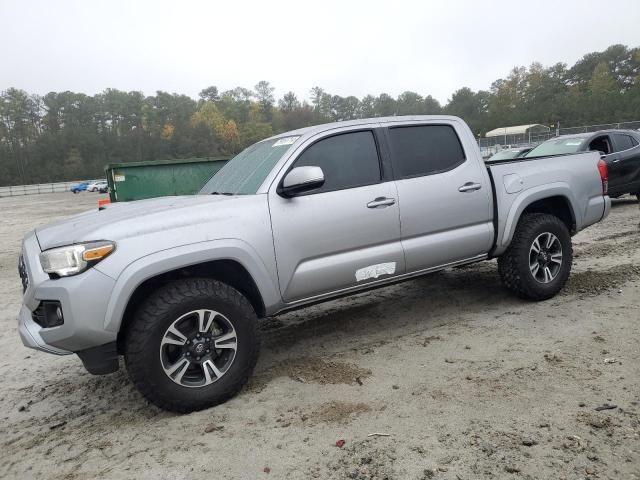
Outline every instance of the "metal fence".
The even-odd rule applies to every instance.
[[[640,129],[640,119],[639,121],[623,122],[607,124],[594,125],[574,127],[563,127],[544,133],[508,135],[485,138],[479,138],[478,141],[483,157],[490,156],[502,149],[523,146],[534,146],[542,142],[559,135],[563,135],[594,132],[601,130],[612,129],[630,129],[635,130]]]
[[[70,190],[71,185],[78,183],[85,182],[90,183],[95,180],[86,180],[84,181],[76,181],[40,184],[24,185],[0,187],[0,197],[5,197],[38,194],[53,193],[66,192]]]
[[[560,128],[560,135],[583,133],[592,132],[609,129],[628,129],[635,130],[640,129],[640,120],[638,121],[625,122],[606,124],[585,126],[579,127]]]

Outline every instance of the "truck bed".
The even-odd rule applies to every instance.
[[[499,160],[486,165],[493,187],[495,245],[491,255],[500,255],[509,245],[517,222],[523,210],[538,200],[552,196],[558,202],[566,202],[573,226],[571,230],[574,233],[602,219],[610,205],[609,198],[603,195],[602,182],[598,169],[598,163],[600,156],[598,152],[583,152],[573,154],[522,158]]]

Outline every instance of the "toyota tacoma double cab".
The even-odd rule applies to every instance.
[[[304,128],[265,139],[242,151],[211,178],[198,195],[169,197],[113,204],[36,229],[25,237],[18,265],[24,292],[18,327],[24,345],[55,354],[77,353],[89,373],[104,374],[118,370],[121,356],[133,383],[147,399],[163,409],[185,412],[211,407],[233,397],[247,381],[257,361],[259,349],[258,320],[329,299],[385,285],[454,266],[497,258],[499,274],[506,287],[522,298],[540,301],[554,296],[565,284],[572,265],[572,235],[608,215],[607,168],[597,151],[498,161],[485,165],[471,130],[461,119],[449,116],[406,116],[340,122]]]

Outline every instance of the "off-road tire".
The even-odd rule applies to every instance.
[[[189,278],[175,281],[159,289],[141,304],[125,331],[125,364],[130,378],[139,391],[150,401],[162,409],[183,413],[204,409],[223,403],[238,393],[248,380],[256,364],[259,352],[260,341],[255,312],[248,300],[237,290],[219,281],[203,278]],[[233,362],[226,373],[214,383],[206,386],[191,388],[177,384],[166,375],[162,367],[159,352],[161,342],[167,328],[178,318],[187,312],[199,309],[210,309],[221,313],[231,321],[237,335],[237,350]]]
[[[556,216],[543,213],[525,214],[520,220],[518,224],[509,248],[498,259],[498,268],[501,279],[505,286],[521,298],[538,301],[548,299],[556,295],[564,286],[570,273],[572,261],[572,246],[570,233],[566,225]],[[558,238],[562,247],[562,264],[556,277],[549,283],[541,283],[534,278],[529,265],[529,258],[531,245],[538,236],[546,232],[550,232]]]

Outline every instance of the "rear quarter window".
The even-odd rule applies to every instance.
[[[613,134],[616,145],[616,151],[622,151],[627,150],[632,148],[638,144],[632,136],[624,134]]]
[[[434,174],[450,170],[462,164],[466,160],[463,148],[457,134],[451,125],[420,125],[418,126],[410,126],[394,127],[389,129],[389,138],[396,168],[396,178],[409,178]]]

